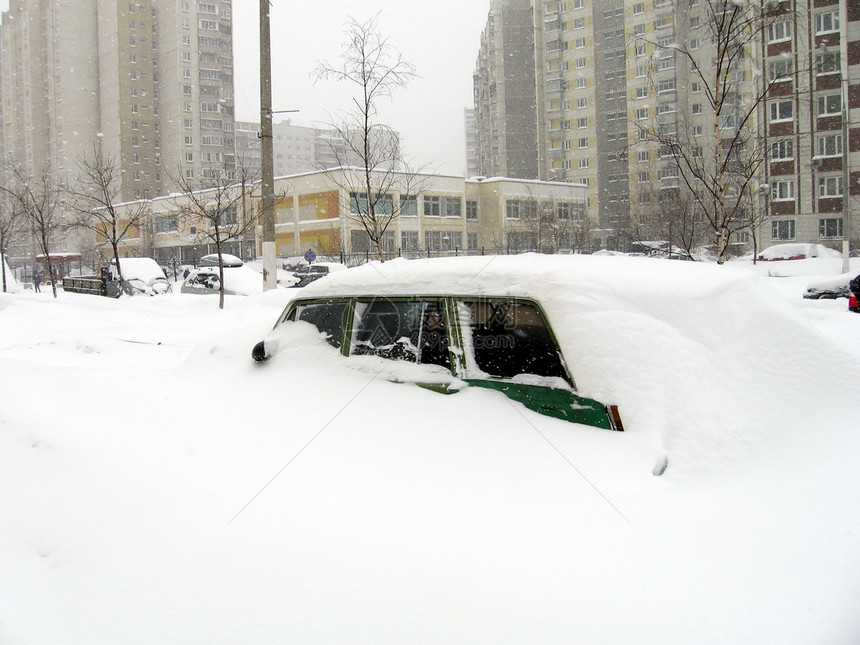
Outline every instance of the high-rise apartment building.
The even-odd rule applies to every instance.
[[[530,2],[526,0],[492,0],[487,24],[482,36],[474,80],[474,102],[477,136],[477,162],[481,175],[525,178],[537,178],[539,174],[538,161],[535,83],[535,36],[534,17]]]
[[[78,158],[91,152],[96,145],[117,160],[123,172],[121,199],[130,200],[151,197],[171,191],[180,175],[194,183],[234,173],[232,30],[231,0],[10,0],[9,10],[3,13],[0,33],[0,154],[24,164],[29,173],[37,174],[47,167],[60,179],[74,178]]]
[[[340,166],[364,166],[361,157],[356,151],[363,147],[357,138],[350,144],[337,129],[319,128],[296,125],[287,120],[273,124],[273,158],[275,175],[279,177]],[[246,176],[259,178],[261,170],[260,124],[255,122],[235,122],[236,165],[246,169]],[[384,129],[374,132],[371,140],[375,146],[378,142],[380,152],[399,152],[399,134],[393,130]],[[397,159],[395,154],[388,164],[384,163],[380,167],[396,166]]]
[[[733,242],[748,242],[754,228],[761,247],[777,241],[824,242],[834,246],[849,233],[856,240],[860,232],[845,219],[847,191],[860,198],[860,5],[850,0],[772,0],[760,7],[746,4],[746,11],[761,13],[751,21],[741,56],[724,58],[715,42],[713,26],[725,12],[717,0],[511,0],[493,3],[481,44],[475,76],[475,97],[480,175],[511,171],[502,164],[513,131],[526,121],[507,118],[505,70],[534,64],[534,118],[538,177],[587,184],[589,213],[598,223],[597,236],[611,247],[625,228],[635,228],[690,189],[680,173],[676,152],[665,142],[674,141],[695,160],[726,159],[721,149],[745,139],[737,136],[741,130],[751,135],[737,159],[729,159],[727,176],[739,185],[724,190],[724,200],[746,200],[738,221],[758,222],[758,227],[733,231]],[[532,35],[529,41],[521,22],[507,35],[506,12],[519,16],[531,6]],[[757,162],[754,178],[730,167],[742,158]],[[719,109],[710,92],[720,86]],[[849,158],[847,140],[853,136],[854,144]],[[521,143],[527,141],[528,133],[519,133]],[[710,85],[702,79],[722,79]],[[860,203],[849,210],[856,214]]]

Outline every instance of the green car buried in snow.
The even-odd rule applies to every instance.
[[[317,290],[332,294],[295,299],[289,303],[278,320],[273,331],[290,322],[305,322],[314,326],[345,356],[374,356],[421,365],[436,366],[436,374],[446,369],[453,378],[436,382],[415,382],[431,389],[450,394],[468,386],[497,390],[528,408],[545,415],[572,422],[610,430],[623,430],[618,408],[579,395],[545,313],[536,301],[522,297],[475,295],[399,295],[386,288],[386,295],[336,295],[320,281]],[[256,344],[251,355],[257,361],[267,360],[277,349],[277,339],[271,338]]]

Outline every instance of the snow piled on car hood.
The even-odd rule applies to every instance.
[[[123,280],[140,280],[149,286],[157,279],[167,280],[164,272],[154,259],[150,258],[120,258],[120,264]]]

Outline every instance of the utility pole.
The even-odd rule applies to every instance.
[[[261,211],[263,270],[263,290],[271,290],[277,287],[276,264],[275,217],[272,106],[270,26],[270,0],[260,0],[260,61],[261,149]]]

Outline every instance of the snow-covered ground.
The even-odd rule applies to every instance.
[[[216,297],[179,294],[114,300],[75,294],[0,294],[0,644],[9,645],[78,644],[463,643],[858,643],[860,632],[860,316],[848,312],[846,301],[807,301],[800,296],[808,283],[842,271],[839,258],[723,266],[620,257],[531,258],[522,261],[541,272],[571,272],[577,293],[558,293],[552,280],[535,281],[534,294],[569,302],[559,335],[579,340],[564,348],[580,388],[621,406],[627,432],[612,433],[536,415],[492,391],[471,389],[449,396],[381,379],[300,327],[273,361],[253,365],[249,350],[270,328],[294,289],[229,299],[221,312]]]

